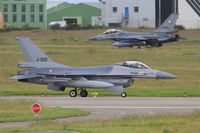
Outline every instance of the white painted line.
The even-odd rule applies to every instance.
[[[66,108],[75,108],[90,109],[200,109],[200,107],[136,107],[124,106],[118,107],[120,106],[48,106],[53,108],[57,107]]]

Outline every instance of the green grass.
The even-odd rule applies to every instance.
[[[134,85],[128,88],[127,91],[129,96],[183,96],[186,90],[188,96],[200,96],[200,46],[199,31],[192,30],[184,31],[180,31],[180,36],[184,38],[178,42],[167,44],[160,48],[144,48],[140,49],[134,48],[118,48],[112,47],[110,41],[100,42],[95,42],[87,40],[91,36],[101,33],[106,29],[97,29],[95,30],[69,31],[56,31],[55,33],[51,31],[25,31],[6,33],[0,33],[0,95],[39,95],[43,93],[50,95],[65,95],[69,92],[55,92],[47,90],[45,86],[36,85],[16,82],[17,81],[10,81],[9,77],[15,74],[20,69],[16,67],[19,61],[23,61],[23,56],[15,39],[18,36],[27,36],[32,38],[39,46],[43,50],[54,60],[60,63],[72,66],[91,66],[111,64],[128,60],[138,60],[143,62],[153,68],[169,72],[177,75],[179,78],[172,80],[150,80],[136,79]],[[100,90],[98,95],[120,95],[118,94],[113,94]],[[131,31],[135,31],[133,28]]]
[[[4,100],[0,99],[0,122],[5,122],[24,121],[33,121],[35,118],[33,112],[31,111],[31,107],[34,102],[35,101],[18,100],[12,101],[14,100]],[[42,106],[42,109],[40,113],[40,120],[49,120],[57,118],[65,117],[80,116],[85,115],[88,113],[86,112],[81,110],[75,109],[54,108],[49,108],[44,105],[40,105]]]
[[[194,113],[192,114],[183,116],[167,115],[162,115],[147,117],[134,117],[132,116],[118,119],[106,120],[97,120],[80,122],[66,123],[58,123],[51,121],[46,121],[42,122],[39,124],[34,124],[30,126],[21,128],[9,128],[0,129],[0,132],[15,132],[42,131],[76,131],[82,133],[198,133],[200,129],[200,113]]]

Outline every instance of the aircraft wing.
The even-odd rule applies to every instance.
[[[123,40],[128,41],[126,40],[131,41],[144,41],[149,40],[141,35],[129,35],[129,36],[118,38],[118,40],[122,40],[123,42]]]
[[[35,69],[36,74],[38,75],[42,75],[57,76],[77,76],[92,75],[90,76],[95,75],[104,75],[110,72],[111,70],[112,72],[113,66],[102,66],[100,67],[96,67],[80,68],[45,68]]]
[[[41,72],[37,73],[38,75],[53,76],[77,76],[81,75],[79,76],[84,75],[86,75],[93,76],[98,74],[91,72],[81,72],[77,73],[79,72],[75,72],[65,71],[66,72],[62,71],[56,71],[54,72]]]
[[[147,40],[148,40],[148,39],[140,35],[135,35],[131,38],[133,39],[142,40],[142,41]]]

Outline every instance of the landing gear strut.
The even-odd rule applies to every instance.
[[[88,95],[88,94],[87,90],[83,89],[80,91],[80,96],[83,97],[87,97]]]
[[[76,97],[77,95],[77,90],[71,90],[69,93],[70,97]]]
[[[122,92],[124,93],[121,93],[121,97],[125,98],[127,96],[126,92]]]

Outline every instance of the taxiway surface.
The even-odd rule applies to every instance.
[[[6,97],[0,97],[0,99],[11,99],[15,100],[19,99],[34,100],[44,105],[51,107],[72,108],[76,108],[85,110],[89,112],[90,112],[90,114],[86,116],[79,117],[63,118],[57,119],[58,122],[62,122],[83,121],[87,120],[106,119],[117,118],[121,117],[130,116],[148,116],[160,114],[174,114],[181,115],[189,113],[196,111],[200,111],[200,98],[174,98],[170,97],[158,98],[149,98],[141,97],[137,98],[133,97],[124,98],[118,97],[91,97],[83,98],[79,97],[73,98],[65,96],[40,96],[42,97],[36,96],[10,96]],[[0,127],[2,127],[3,126],[1,122]],[[8,126],[9,128],[9,126],[8,122],[6,126]]]

